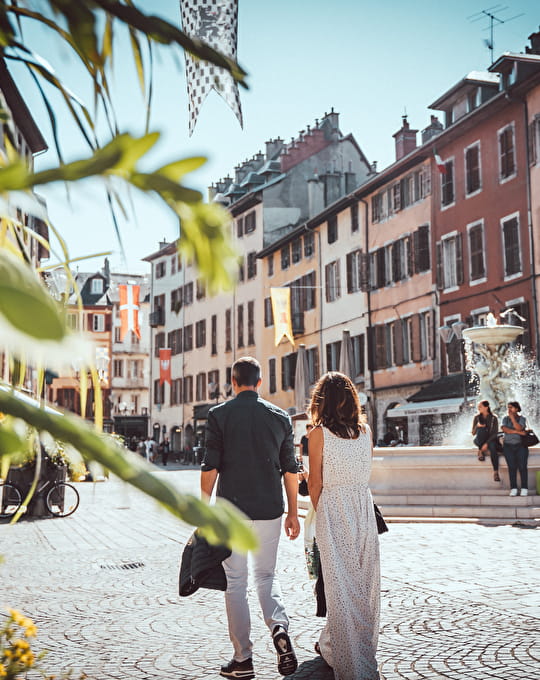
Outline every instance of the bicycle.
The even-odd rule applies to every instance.
[[[44,480],[41,485],[38,484],[33,498],[37,498],[45,496],[45,502],[47,509],[52,516],[57,517],[68,517],[76,511],[79,505],[80,499],[78,491],[71,484],[60,481]],[[2,483],[0,480],[0,518],[9,518],[14,516],[21,506],[23,499],[23,494],[17,486],[11,483]]]

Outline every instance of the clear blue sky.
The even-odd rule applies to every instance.
[[[483,41],[489,37],[489,18],[471,22],[471,15],[494,6],[483,0],[455,0],[449,4],[434,0],[377,0],[309,0],[239,0],[238,60],[249,72],[250,91],[241,90],[244,127],[242,131],[233,113],[215,92],[211,92],[202,108],[193,136],[189,138],[186,87],[182,58],[175,60],[161,50],[155,61],[155,93],[151,128],[163,134],[153,159],[160,163],[191,155],[206,155],[210,161],[187,182],[204,192],[210,183],[234,172],[234,166],[264,149],[264,141],[277,136],[288,140],[332,108],[339,112],[342,132],[352,132],[369,160],[378,162],[379,171],[395,160],[392,134],[400,128],[402,115],[406,110],[411,127],[421,129],[429,123],[428,105],[471,70],[483,70],[490,64],[490,54]],[[122,262],[103,190],[89,183],[71,192],[71,208],[62,185],[40,191],[47,199],[51,219],[67,240],[72,257],[111,249],[116,253],[110,258],[115,271],[145,272],[148,266],[140,259],[157,249],[159,240],[176,238],[177,222],[156,200],[131,193],[136,215],[121,223],[121,230],[128,263]],[[508,0],[503,11],[492,10],[502,21],[523,13],[518,19],[494,25],[495,58],[505,51],[524,51],[528,35],[539,29],[540,7],[538,0]],[[144,113],[128,47],[124,42],[115,57],[116,105],[121,128],[136,134],[144,132]],[[35,50],[47,58],[63,80],[91,106],[92,98],[67,51],[60,53],[45,28],[26,32]],[[46,114],[32,85],[19,68],[12,70],[40,127],[53,147]],[[66,157],[76,158],[85,148],[69,120],[69,116],[59,101],[56,110],[65,140]],[[179,0],[138,0],[138,7],[180,24]],[[54,162],[53,150],[36,160],[39,170]],[[86,271],[101,267],[101,260],[92,260],[79,266]]]

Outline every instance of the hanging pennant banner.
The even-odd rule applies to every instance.
[[[275,346],[279,344],[283,336],[287,337],[294,348],[294,338],[292,330],[290,296],[290,288],[286,287],[273,287],[270,289],[275,331]]]
[[[200,39],[226,56],[236,60],[237,46],[238,0],[180,0],[183,31],[190,37]],[[231,74],[226,70],[208,62],[192,57],[186,50],[185,54],[189,109],[189,135],[193,133],[200,109],[209,92],[213,89],[221,96],[233,111],[242,127],[243,123],[240,100],[237,84]]]
[[[133,331],[140,341],[141,337],[139,323],[139,312],[140,308],[139,301],[140,286],[136,285],[118,285],[120,301],[119,309],[121,325],[120,332],[120,341],[122,342],[128,331]]]
[[[167,381],[171,386],[171,349],[160,349],[159,352],[160,379],[160,385]]]

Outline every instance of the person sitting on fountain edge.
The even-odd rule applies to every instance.
[[[496,483],[500,481],[498,470],[499,466],[499,455],[497,449],[497,437],[499,428],[497,416],[491,412],[489,401],[483,400],[477,404],[478,413],[474,416],[472,426],[473,442],[478,448],[478,459],[483,462],[488,449],[493,469],[493,478]]]

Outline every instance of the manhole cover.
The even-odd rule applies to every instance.
[[[98,567],[103,570],[132,570],[146,566],[141,562],[130,562],[132,563],[110,564],[102,564]]]

